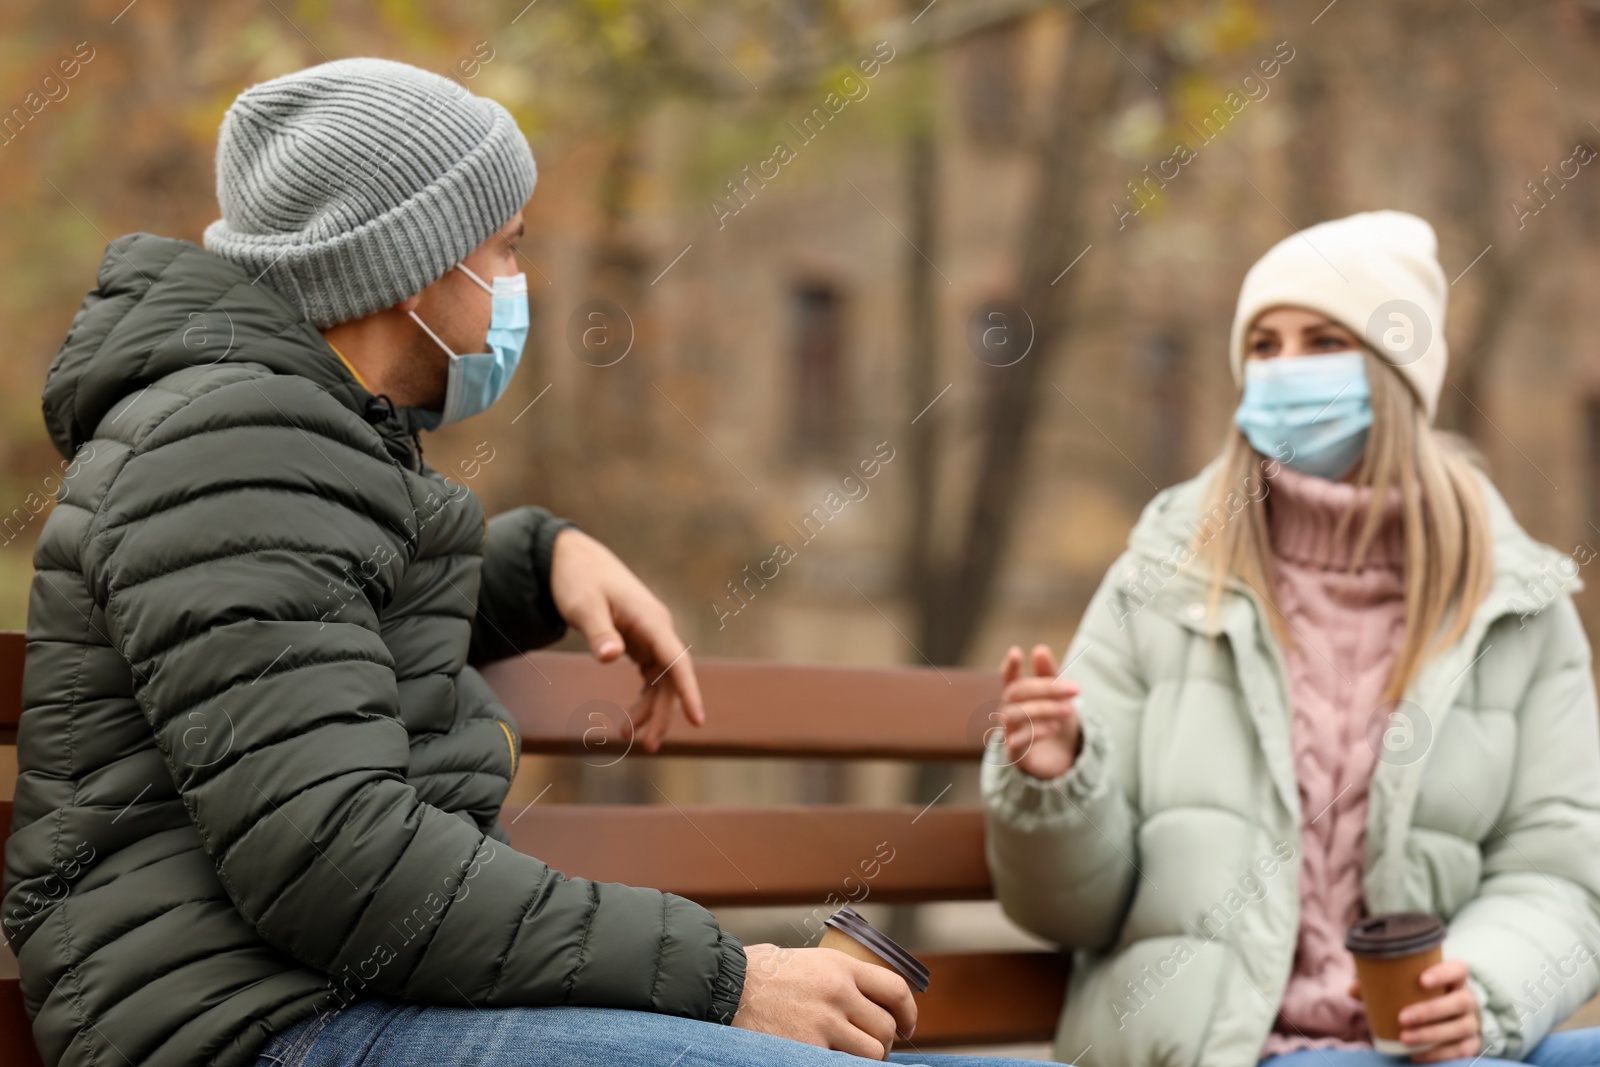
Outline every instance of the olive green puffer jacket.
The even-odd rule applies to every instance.
[[[556,639],[564,628],[547,591],[550,554],[561,523],[538,509],[516,510],[489,522],[470,490],[425,468],[412,441],[418,413],[374,402],[309,324],[236,267],[188,243],[136,234],[113,243],[44,387],[45,422],[61,454],[77,460],[37,545],[30,609],[15,814],[5,862],[4,929],[19,958],[25,1002],[46,1065],[247,1065],[267,1034],[366,994],[453,1005],[599,1005],[727,1021],[737,1006],[746,965],[741,947],[697,904],[655,891],[568,878],[511,849],[496,818],[518,758],[514,723],[470,663],[503,657]]]
[[[1030,778],[992,747],[983,769],[990,862],[1000,905],[1016,923],[1076,952],[1071,986],[1056,1037],[1055,1054],[1086,1067],[1250,1067],[1258,1061],[1291,971],[1298,923],[1301,809],[1281,653],[1253,590],[1234,582],[1213,615],[1202,565],[1179,569],[1197,528],[1217,529],[1228,517],[1201,514],[1208,472],[1153,499],[1086,611],[1062,672],[1079,683],[1083,750],[1074,768],[1052,783]],[[1425,665],[1394,719],[1374,708],[1367,739],[1381,748],[1370,785],[1363,890],[1369,912],[1425,910],[1448,921],[1445,955],[1466,960],[1479,1006],[1486,1054],[1519,1059],[1600,987],[1600,737],[1589,647],[1570,596],[1588,548],[1569,558],[1530,539],[1485,480],[1493,535],[1494,581],[1462,639]]]

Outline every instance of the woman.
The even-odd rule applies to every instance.
[[[990,856],[999,902],[1016,923],[1077,953],[1055,1052],[1080,1064],[1271,1064],[1275,1067],[1355,1067],[1392,1061],[1374,1051],[1344,934],[1363,915],[1429,911],[1449,924],[1443,960],[1421,977],[1436,996],[1403,1012],[1401,1038],[1417,1062],[1523,1060],[1548,1066],[1600,1063],[1600,1029],[1548,1034],[1600,987],[1600,749],[1589,649],[1572,602],[1577,563],[1528,538],[1484,476],[1431,425],[1448,357],[1442,333],[1447,290],[1430,225],[1412,215],[1377,211],[1319,225],[1281,241],[1245,277],[1232,332],[1232,367],[1243,394],[1224,453],[1197,478],[1157,495],[1089,605],[1060,675],[1048,648],[1011,649],[1002,665],[1004,742],[991,745],[984,768]]]

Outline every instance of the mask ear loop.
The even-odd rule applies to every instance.
[[[427,325],[413,310],[407,313],[428,335],[437,345],[453,358],[459,358],[447,344],[433,331]]]
[[[456,268],[460,270],[487,292],[493,293],[493,288],[491,284],[487,283],[463,264],[457,264]]]
[[[453,358],[457,358],[457,354],[441,339],[427,325],[415,312],[411,311],[407,314],[420,326],[437,345]],[[463,264],[457,263],[454,268],[460,270],[487,292],[493,293],[493,287],[485,282],[477,275]]]

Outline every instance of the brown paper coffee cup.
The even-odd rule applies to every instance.
[[[1442,960],[1442,945],[1447,927],[1438,917],[1423,913],[1395,913],[1370,917],[1350,927],[1345,944],[1353,957],[1370,1029],[1378,1052],[1401,1057],[1425,1051],[1433,1045],[1407,1046],[1400,1041],[1399,1012],[1409,1005],[1437,996],[1438,992],[1424,989],[1419,982],[1422,973]]]
[[[842,952],[864,962],[894,970],[893,966],[884,958],[871,950],[852,937],[831,927],[825,929],[818,946]]]
[[[819,947],[836,949],[863,961],[888,968],[901,976],[916,994],[927,990],[930,973],[927,967],[850,907],[844,906],[824,921],[825,929]]]
[[[903,978],[914,994],[926,991],[930,973],[927,967],[847,905],[827,919],[819,947],[834,949],[861,961],[889,969]]]

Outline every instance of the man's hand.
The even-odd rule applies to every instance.
[[[1438,994],[1430,999],[1407,1006],[1398,1015],[1401,1026],[1400,1041],[1409,1046],[1437,1045],[1410,1058],[1412,1062],[1421,1064],[1476,1057],[1482,1049],[1480,1007],[1468,983],[1469,967],[1464,960],[1451,959],[1432,966],[1423,972],[1418,980],[1424,989],[1437,990]],[[1351,983],[1350,995],[1360,999],[1359,983]]]
[[[871,1059],[885,1060],[896,1035],[911,1036],[918,1011],[906,981],[889,969],[866,963],[833,949],[815,948],[788,949],[769,944],[746,946],[747,977],[733,1025]]]
[[[1003,690],[999,715],[1005,731],[1006,760],[1033,777],[1048,780],[1058,776],[1074,766],[1081,744],[1081,735],[1075,700],[1079,690],[1076,683],[1057,678],[1057,668],[1049,648],[1042,644],[1034,647],[1032,654],[1033,676],[1024,674],[1024,657],[1020,647],[1012,646],[1000,667]]]
[[[685,646],[675,630],[669,610],[608,548],[578,529],[568,527],[557,534],[553,550],[550,579],[552,598],[563,619],[585,637],[596,660],[609,663],[625,652],[638,664],[645,682],[639,700],[629,712],[629,739],[642,730],[644,749],[654,753],[666,733],[678,706],[695,726],[704,724],[705,714],[692,663]]]

